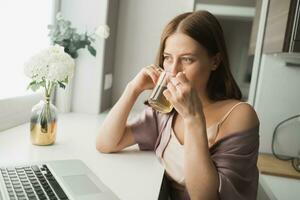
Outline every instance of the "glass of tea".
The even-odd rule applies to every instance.
[[[148,102],[152,108],[162,113],[169,113],[173,108],[172,104],[167,100],[163,94],[163,92],[166,88],[167,90],[167,85],[170,80],[171,75],[170,73],[166,71],[162,71],[156,84],[149,98],[148,97]]]

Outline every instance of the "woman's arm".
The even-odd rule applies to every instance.
[[[159,76],[159,71],[156,66],[152,65],[142,69],[134,79],[127,85],[125,90],[120,98],[110,111],[104,121],[100,129],[100,132],[97,138],[96,143],[96,148],[101,152],[105,153],[109,153],[119,151],[128,146],[135,144],[135,141],[132,133],[130,129],[126,124],[127,122],[128,116],[134,104],[140,93],[147,89],[153,88],[155,83]]]
[[[100,132],[97,138],[96,147],[100,152],[105,153],[109,153],[119,151],[126,147],[134,144],[135,142],[130,128],[126,127],[127,118],[139,94],[130,83],[126,87],[126,88],[122,95],[118,101],[113,107],[108,114],[103,123],[100,129]]]
[[[184,119],[185,132],[184,136],[185,146],[184,144],[185,159],[184,163],[185,169],[185,176],[187,189],[191,199],[218,199],[219,177],[215,164],[212,162],[211,155],[209,151],[205,125],[205,120],[204,116],[195,115]],[[259,121],[254,110],[250,105],[242,104],[233,111],[230,116],[220,128],[219,133],[219,139],[234,133],[239,133],[243,134],[243,132],[259,125]],[[249,166],[252,163],[248,163]]]
[[[203,199],[208,200],[213,199],[217,199],[218,195],[217,191],[218,187],[218,174],[210,156],[206,131],[205,118],[202,109],[202,105],[197,92],[187,78],[184,73],[180,72],[176,75],[176,78],[169,82],[167,88],[169,89],[164,91],[164,94],[168,100],[170,100],[175,109],[184,120],[184,173],[187,190],[191,199]]]
[[[189,195],[191,199],[203,199],[207,200],[214,199],[218,199],[218,192],[217,194],[219,184],[218,181],[218,174],[214,164],[211,159],[207,140],[204,116],[195,116],[193,117],[185,118],[184,121],[184,160],[184,172],[186,185]]]

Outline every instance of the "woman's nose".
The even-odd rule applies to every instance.
[[[171,71],[170,69],[171,74],[175,76],[177,73],[181,71],[181,68],[180,63],[176,62],[174,62],[171,67]]]

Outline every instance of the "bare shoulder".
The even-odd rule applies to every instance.
[[[233,133],[242,132],[246,130],[248,130],[255,127],[259,125],[259,120],[257,115],[254,109],[250,104],[246,103],[241,103],[235,107],[225,120],[220,127],[220,131],[219,136],[222,137],[229,135]],[[241,101],[233,100],[228,100],[225,104],[224,102],[224,107],[228,110],[229,110],[235,105]]]

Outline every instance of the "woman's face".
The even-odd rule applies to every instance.
[[[168,71],[175,75],[179,72],[184,72],[187,78],[193,85],[198,91],[205,90],[211,71],[216,69],[217,65],[216,60],[214,57],[208,55],[208,53],[205,48],[196,41],[187,35],[182,33],[174,33],[166,39],[164,52],[163,53],[164,60],[163,61],[163,68]]]

